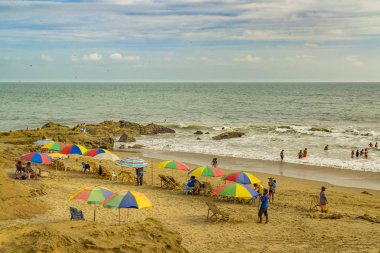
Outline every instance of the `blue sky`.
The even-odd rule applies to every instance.
[[[376,0],[250,0],[228,0],[222,1],[206,0],[47,0],[0,0],[0,81],[209,81],[380,81],[380,2]]]

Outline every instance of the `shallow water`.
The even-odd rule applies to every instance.
[[[155,122],[175,128],[178,134],[155,137],[146,136],[139,138],[138,142],[154,149],[218,154],[231,156],[275,160],[279,159],[280,150],[285,148],[285,159],[291,162],[321,165],[360,170],[380,171],[380,151],[372,149],[369,152],[369,159],[350,159],[351,149],[365,148],[369,142],[380,142],[380,83],[258,83],[250,84],[228,83],[217,84],[203,83],[192,84],[166,83],[113,84],[109,83],[56,83],[52,84],[44,83],[1,83],[0,88],[0,130],[35,128],[49,121],[72,125],[83,122],[99,122],[107,119],[124,120],[143,123]],[[241,130],[247,134],[243,138],[212,142],[211,137],[225,130]],[[301,160],[297,160],[297,151],[308,147],[309,158]],[[201,140],[196,140],[197,136],[192,134],[198,129],[211,134],[200,136]],[[323,149],[326,144],[330,144],[330,149],[327,153]]]

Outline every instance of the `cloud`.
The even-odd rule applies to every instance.
[[[115,52],[117,53],[113,53],[108,57],[111,59],[117,61],[123,61],[121,60],[128,61],[136,61],[140,60],[140,56],[132,55],[124,55],[120,53]]]
[[[302,54],[300,55],[296,55],[296,59],[305,60],[311,60],[315,58],[315,57],[314,55],[306,54]]]
[[[320,46],[318,44],[314,43],[304,43],[304,47],[307,48],[317,48]]]
[[[261,57],[255,56],[249,54],[247,55],[233,58],[233,61],[241,62],[245,62],[254,64],[258,64],[261,63],[262,60]]]
[[[345,58],[346,62],[347,62],[353,65],[360,66],[364,64],[364,63],[355,56],[349,56]]]
[[[80,61],[79,57],[75,56],[77,55],[72,55],[71,57],[70,55],[70,60],[73,62],[79,62]]]
[[[100,61],[102,59],[102,55],[98,53],[90,53],[92,54],[84,55],[83,54],[82,60],[87,61]]]
[[[40,57],[41,60],[48,62],[52,62],[54,59],[50,56],[46,54],[42,54]]]

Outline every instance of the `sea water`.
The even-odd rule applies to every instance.
[[[175,129],[177,133],[157,136],[145,136],[138,138],[137,143],[142,144],[151,149],[194,152],[239,157],[273,160],[279,160],[280,150],[285,149],[285,161],[335,167],[358,170],[380,171],[380,150],[369,149],[369,158],[350,159],[351,150],[366,148],[370,142],[380,142],[380,83],[124,83],[1,83],[0,88],[0,130],[36,128],[50,121],[72,126],[82,122],[93,123],[109,120],[126,120],[145,124],[153,122],[166,125]],[[246,135],[242,138],[219,141],[213,141],[211,137],[226,131],[243,131]],[[298,160],[297,151],[308,148],[309,154],[307,159]],[[192,134],[197,130],[210,133],[199,136]],[[328,144],[330,148],[326,153],[323,148]]]

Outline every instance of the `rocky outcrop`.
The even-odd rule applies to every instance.
[[[199,135],[203,134],[203,132],[199,130],[195,131],[197,132],[194,132],[195,135]]]
[[[226,132],[224,133],[223,133],[219,135],[212,137],[213,140],[220,140],[234,138],[239,138],[246,134],[242,132]]]
[[[135,142],[136,140],[135,138],[125,133],[123,133],[119,139],[118,142],[125,142],[123,143],[128,142]]]
[[[141,135],[151,135],[167,133],[175,133],[175,131],[173,129],[163,126],[152,123],[151,123],[142,128],[140,132]]]
[[[69,130],[69,127],[68,126],[64,126],[53,122],[49,122],[45,124],[40,128],[43,129],[48,129],[63,130]]]
[[[136,144],[132,146],[128,146],[128,148],[139,149],[143,148],[144,146],[140,144]]]

